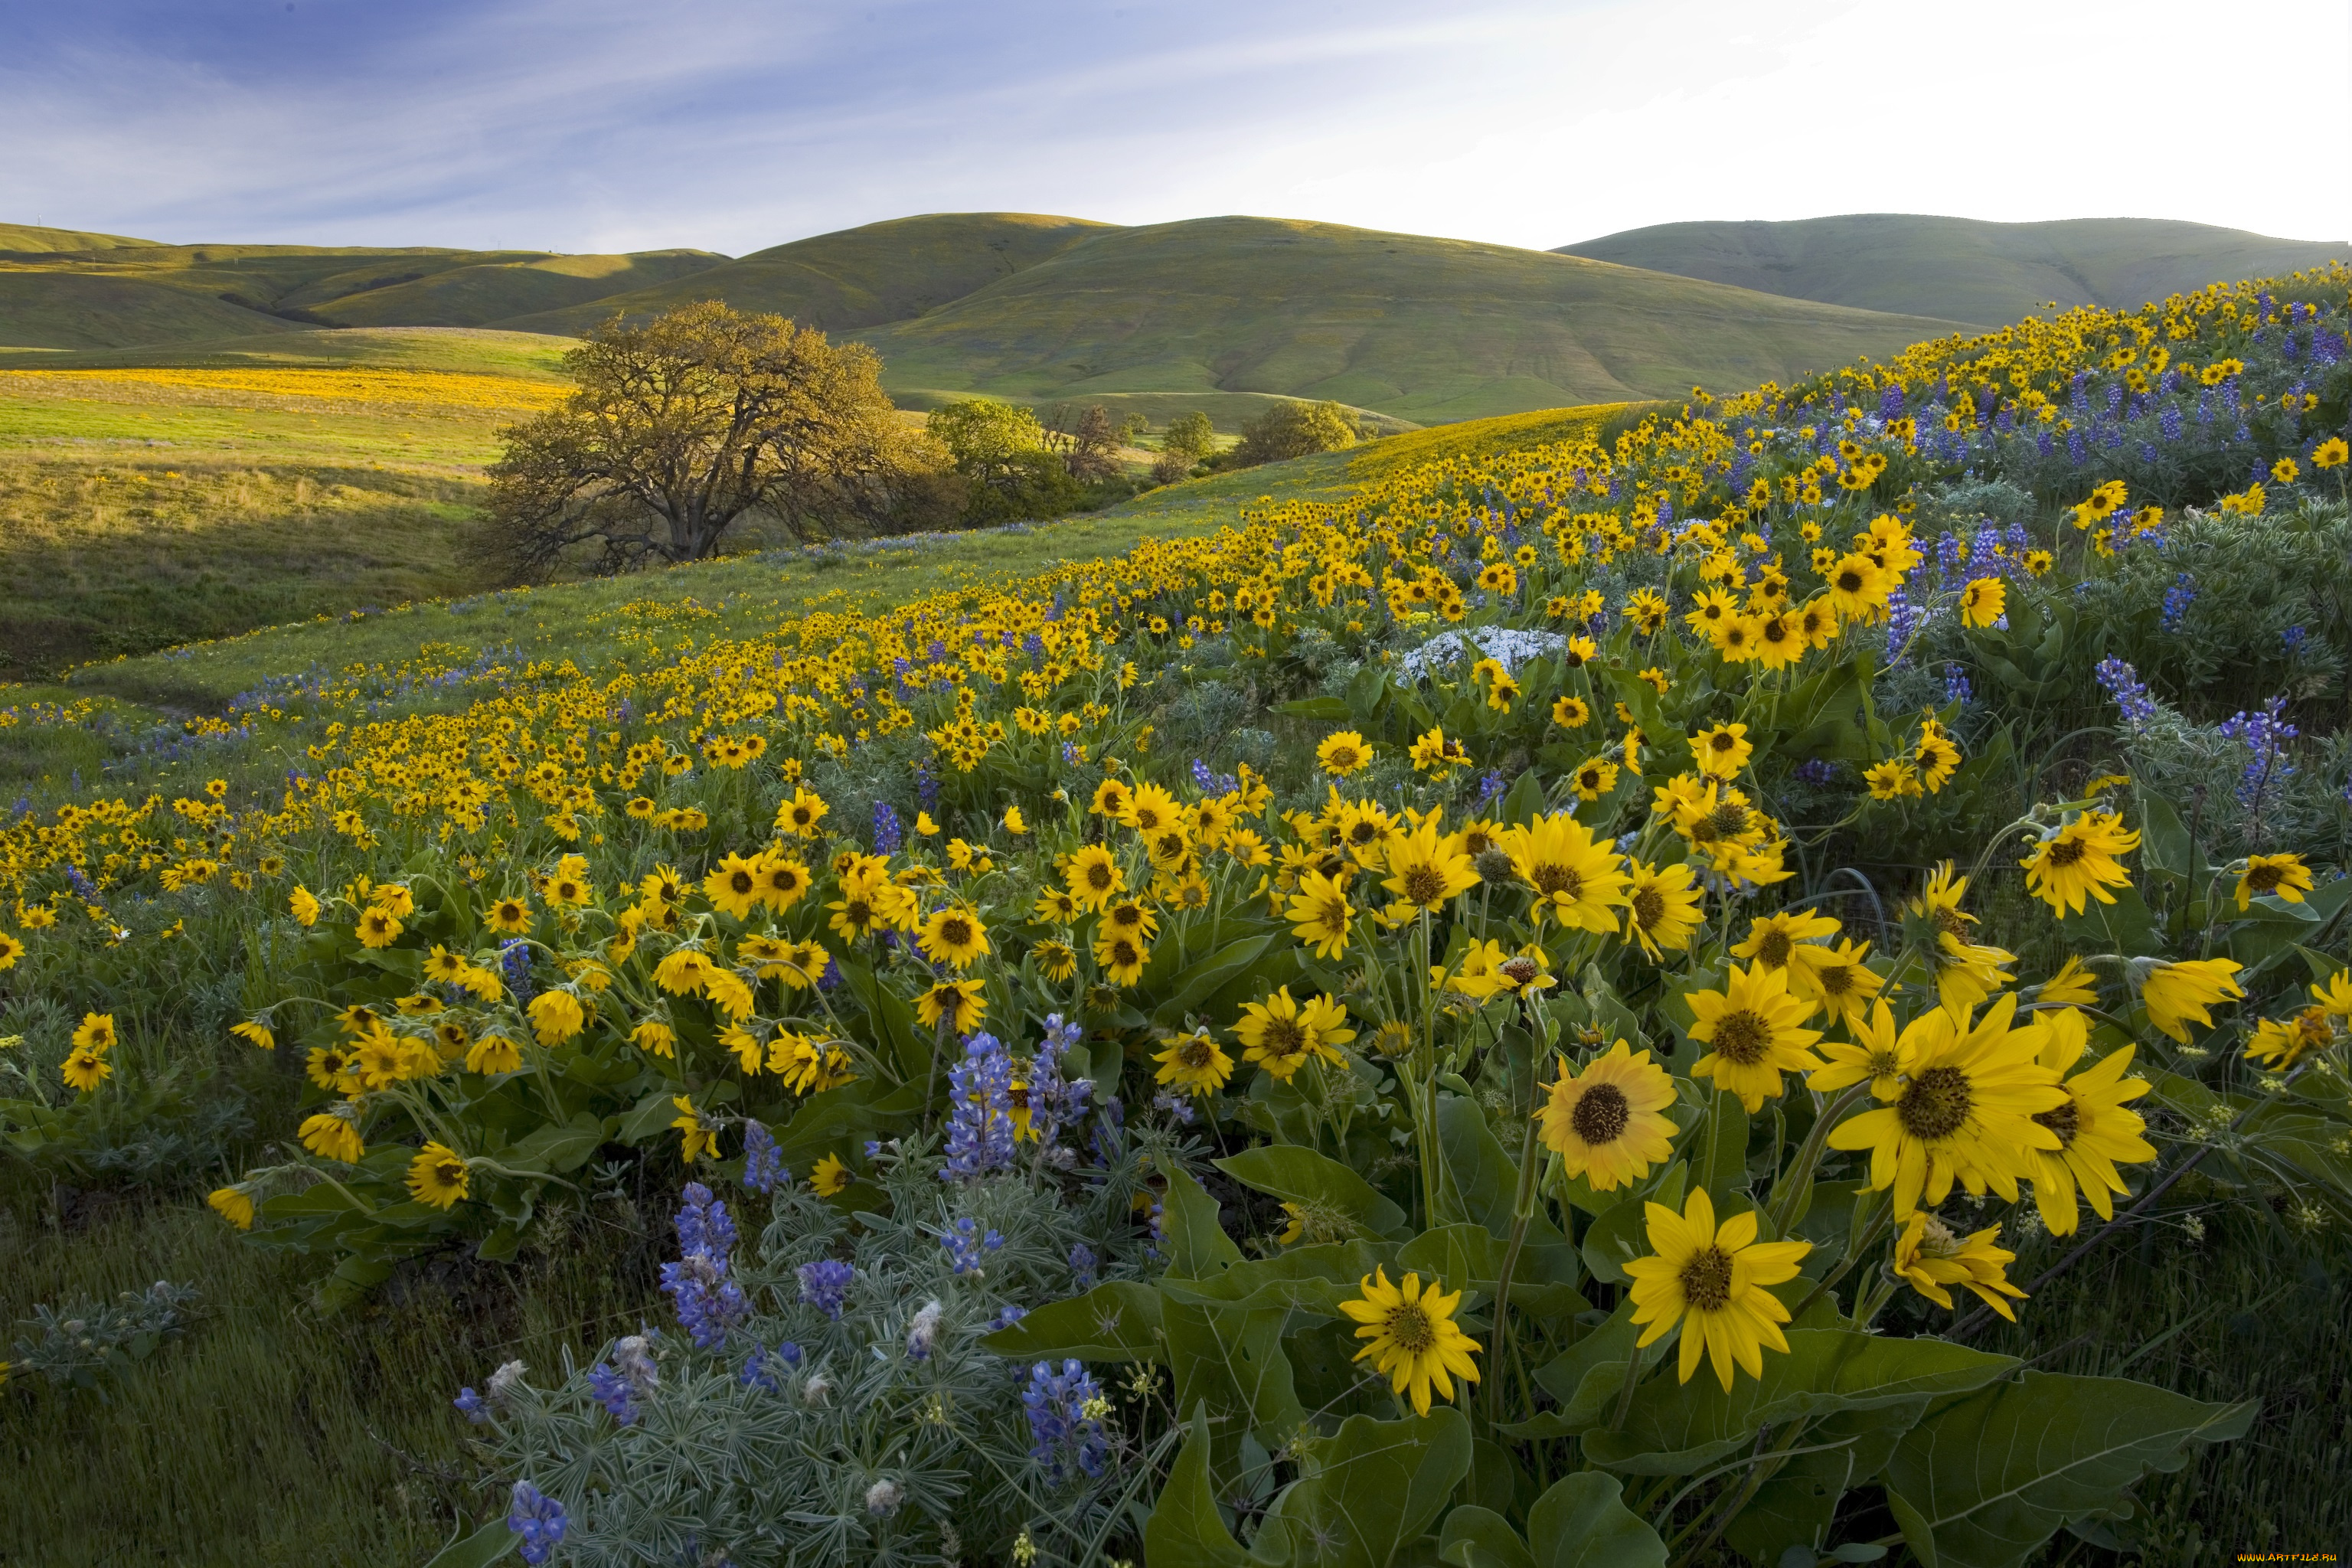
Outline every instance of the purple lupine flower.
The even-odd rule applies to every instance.
[[[671,1295],[680,1322],[699,1349],[714,1349],[723,1342],[730,1326],[748,1313],[749,1304],[740,1285],[730,1278],[731,1251],[738,1238],[724,1203],[715,1198],[709,1188],[698,1182],[687,1184],[676,1225],[681,1245],[681,1259],[661,1266],[662,1290]]]
[[[984,1271],[985,1255],[1003,1247],[1004,1237],[993,1228],[982,1232],[972,1218],[963,1215],[950,1226],[937,1234],[953,1264],[953,1272],[959,1276],[981,1276]]]
[[[534,994],[530,977],[533,959],[530,944],[526,938],[515,937],[501,942],[499,952],[499,966],[507,985],[513,993],[517,1006],[526,1005]]]
[[[752,1353],[747,1360],[739,1380],[741,1386],[758,1388],[769,1394],[780,1393],[781,1384],[777,1370],[780,1363],[787,1375],[803,1363],[803,1354],[797,1343],[787,1341],[770,1351],[755,1344]]]
[[[2179,573],[2175,585],[2167,591],[2164,600],[2160,622],[2162,629],[2168,632],[2179,632],[2184,624],[2187,613],[2197,597],[2197,588],[2189,573]]]
[[[1076,1289],[1082,1291],[1092,1289],[1097,1281],[1098,1260],[1096,1254],[1083,1242],[1072,1245],[1067,1260],[1075,1279]]]
[[[982,1031],[966,1041],[964,1060],[950,1072],[951,1109],[945,1143],[946,1164],[940,1173],[941,1180],[970,1180],[1010,1167],[1013,1163],[1015,1133],[1010,1100],[1013,1073],[1011,1056],[996,1037]]]
[[[2141,730],[2157,714],[2158,705],[2132,666],[2117,658],[2110,657],[2100,662],[2095,671],[2095,678],[2119,707],[2123,717],[2136,731]]]
[[[800,1284],[802,1300],[816,1307],[835,1322],[840,1319],[848,1289],[855,1278],[856,1270],[849,1263],[833,1259],[822,1259],[801,1266],[796,1271]]]
[[[1963,668],[1955,663],[1947,665],[1945,672],[1945,689],[1947,703],[1968,703],[1973,695],[1971,684]]]
[[[2297,770],[2284,761],[2286,744],[2299,736],[2299,728],[2282,720],[2286,699],[2274,696],[2262,710],[2251,714],[2242,711],[2218,728],[2222,737],[2240,740],[2251,753],[2236,792],[2241,804],[2253,809],[2274,782],[2282,784]]]
[[[451,1403],[470,1423],[478,1425],[486,1424],[490,1418],[489,1405],[472,1386],[461,1387],[460,1393]]]
[[[625,1375],[601,1360],[588,1373],[588,1384],[591,1394],[607,1412],[618,1426],[632,1426],[640,1416],[635,1392]]]
[[[744,1135],[745,1166],[743,1180],[747,1187],[765,1194],[788,1180],[778,1147],[765,1125],[755,1119],[747,1122]]]
[[[873,814],[873,836],[876,854],[886,856],[897,854],[902,843],[902,830],[900,821],[891,804],[886,801],[876,801]]]
[[[1035,1363],[1022,1398],[1033,1435],[1032,1457],[1045,1472],[1049,1484],[1060,1485],[1072,1479],[1073,1469],[1093,1479],[1101,1475],[1109,1455],[1109,1444],[1099,1419],[1087,1413],[1090,1406],[1099,1408],[1103,1396],[1099,1386],[1077,1360],[1070,1359],[1056,1372],[1048,1362]]]
[[[566,1515],[562,1505],[524,1480],[514,1483],[507,1523],[510,1531],[523,1538],[518,1553],[526,1563],[535,1565],[544,1563],[565,1536]]]

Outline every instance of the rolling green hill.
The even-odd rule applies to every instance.
[[[671,250],[632,254],[555,256],[455,267],[416,279],[330,299],[310,308],[311,312],[341,326],[407,326],[472,327],[562,307],[582,307],[606,298],[691,277],[725,263],[725,257],[698,250]]]
[[[284,323],[257,335],[187,343],[45,354],[15,363],[0,354],[0,369],[103,369],[134,367],[238,368],[324,368],[346,366],[492,374],[550,382],[566,381],[560,361],[574,342],[544,334],[487,329],[422,327],[316,329]]]
[[[688,279],[599,300],[596,303],[502,321],[500,326],[577,335],[617,311],[635,316],[654,314],[696,300],[722,299],[737,310],[773,311],[839,334],[918,316],[1040,263],[1081,242],[1113,230],[1111,226],[1067,217],[1017,214],[982,213],[917,216],[823,235],[760,251]]]
[[[99,250],[122,247],[152,247],[158,242],[112,235],[28,226],[0,224],[0,254],[34,255]]]
[[[1559,248],[1569,254],[1809,300],[1987,324],[2012,321],[2054,301],[2064,307],[2090,303],[2121,310],[2227,279],[2284,273],[2352,253],[2346,244],[2294,241],[2190,223],[2123,218],[2008,224],[1917,215],[1864,214],[1785,222],[1695,222],[1646,226]]]
[[[60,350],[102,349],[145,343],[244,337],[292,329],[293,324],[235,303],[131,276],[89,274],[0,268],[0,337],[8,347]]]
[[[1130,393],[1268,394],[1336,400],[1423,424],[1568,405],[1678,395],[1696,382],[1736,385],[1875,354],[1952,330],[1953,323],[1818,305],[1539,251],[1284,220],[1223,217],[1108,231],[919,318],[854,333],[880,350],[893,392],[994,395],[1038,404]]]

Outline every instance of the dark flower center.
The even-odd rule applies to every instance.
[[[1770,968],[1777,969],[1785,967],[1790,960],[1794,944],[1786,931],[1776,927],[1769,930],[1761,937],[1757,956]]]
[[[1968,1075],[1959,1068],[1940,1066],[1917,1074],[1895,1105],[1899,1120],[1906,1131],[1926,1142],[1952,1137],[1966,1122],[1973,1103],[1973,1092]]]
[[[1424,863],[1409,868],[1403,878],[1405,898],[1407,901],[1423,905],[1434,904],[1444,897],[1446,890],[1446,879],[1435,866]]]
[[[1693,1310],[1710,1312],[1723,1310],[1730,1300],[1733,1272],[1732,1257],[1719,1247],[1711,1244],[1696,1252],[1685,1265],[1678,1277],[1686,1301]]]
[[[1624,1131],[1631,1119],[1631,1106],[1622,1091],[1615,1084],[1602,1083],[1589,1087],[1570,1116],[1570,1127],[1584,1143],[1594,1146],[1604,1145],[1616,1141]]]
[[[1754,1012],[1743,1009],[1725,1015],[1718,1022],[1712,1043],[1717,1054],[1737,1066],[1752,1066],[1765,1058],[1772,1043],[1772,1030],[1769,1022]]]
[[[1581,896],[1581,878],[1574,868],[1560,865],[1540,864],[1534,868],[1530,879],[1538,891],[1548,898],[1558,897],[1564,902],[1576,902]]]
[[[2047,859],[2051,865],[2063,868],[2072,866],[2081,861],[2087,852],[2084,845],[2078,840],[2062,838],[2053,843],[2048,849]]]
[[[960,946],[968,943],[971,938],[971,928],[962,918],[952,917],[942,922],[940,929],[940,938],[943,943],[952,946]]]
[[[1404,1304],[1393,1310],[1387,1322],[1389,1336],[1398,1347],[1410,1354],[1421,1354],[1433,1347],[1436,1338],[1434,1327],[1425,1311],[1416,1304]]]
[[[2081,1112],[2079,1103],[2070,1097],[2064,1103],[2049,1110],[2032,1114],[2032,1121],[2057,1133],[2063,1148],[2071,1147],[2081,1129]]]
[[[1653,929],[1660,923],[1665,912],[1666,901],[1663,893],[1654,885],[1643,888],[1633,895],[1631,905],[1636,923],[1643,930]]]
[[[2284,869],[2274,866],[2262,865],[2251,868],[2245,874],[2245,880],[2250,888],[2261,893],[2272,893],[2284,880]]]
[[[1266,1048],[1274,1054],[1281,1056],[1296,1055],[1307,1047],[1307,1031],[1296,1019],[1277,1017],[1269,1020],[1264,1037]]]

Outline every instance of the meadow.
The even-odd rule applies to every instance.
[[[2342,1537],[2344,1247],[2352,760],[2347,736],[2347,287],[2341,269],[1954,335],[1792,384],[1432,431],[1156,492],[1118,511],[1045,527],[757,554],[638,580],[499,593],[96,665],[6,710],[27,784],[0,837],[7,1186],[27,1327],[8,1386],[11,1531],[73,1561],[443,1561],[1529,1563],[1579,1541],[1592,1563],[2209,1562]],[[144,1296],[91,1331],[41,1328],[34,1304],[99,1303],[161,1276],[198,1290],[184,1325]],[[142,1479],[95,1508],[80,1478],[113,1462]]]

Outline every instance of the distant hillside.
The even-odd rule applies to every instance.
[[[1113,231],[1111,226],[1067,217],[1018,214],[984,213],[927,215],[877,223],[771,247],[689,278],[603,299],[594,303],[500,321],[501,326],[578,335],[616,311],[635,316],[651,315],[690,301],[720,298],[738,310],[774,311],[838,334],[915,317],[1041,262],[1090,237]]]
[[[0,346],[72,350],[113,348],[145,343],[224,338],[293,330],[293,324],[219,299],[168,287],[136,277],[18,269],[0,265]]]
[[[122,247],[149,247],[158,242],[104,234],[27,226],[0,224],[0,254],[22,254],[34,255],[96,250]]]
[[[2285,273],[2352,253],[2347,245],[2277,239],[2242,231],[2182,222],[2123,218],[2008,224],[1929,216],[1866,214],[1785,222],[1696,222],[1654,226],[1559,247],[1560,252],[1800,299],[1990,325],[2015,321],[2054,300],[2063,307],[2090,303],[2124,310],[2223,279]]]
[[[310,312],[340,325],[473,327],[564,307],[577,307],[701,274],[725,264],[727,258],[699,250],[671,250],[620,255],[553,256],[453,267],[415,279],[326,299],[308,307]]]
[[[323,368],[357,367],[489,374],[551,383],[567,382],[560,360],[574,341],[543,334],[495,330],[429,327],[308,329],[279,322],[273,331],[255,336],[48,354],[14,363],[0,356],[0,369],[75,370],[141,367],[236,368]]]
[[[1423,424],[1569,405],[1680,395],[1693,384],[1741,384],[1876,354],[1950,331],[1954,323],[1811,304],[1538,251],[1276,219],[1225,217],[1108,231],[918,319],[857,332],[885,355],[887,386],[919,395],[981,392],[1038,403],[1129,393],[1253,393],[1334,399]]]
[[[600,299],[715,267],[727,259],[713,252],[674,250],[613,256],[560,256],[551,252],[211,245],[184,246],[111,240],[105,245],[0,255],[0,347],[84,349],[194,342],[311,326],[478,326],[499,318]],[[64,235],[64,230],[0,230],[19,235]]]

